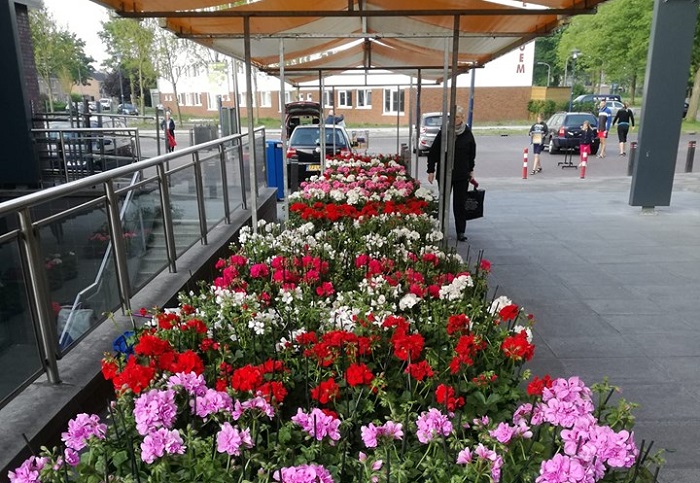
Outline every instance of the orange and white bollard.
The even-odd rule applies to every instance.
[[[582,157],[580,167],[580,177],[581,179],[585,179],[587,164],[588,153],[585,151],[582,153]]]
[[[522,177],[523,179],[527,179],[528,175],[528,148],[524,148],[523,161],[523,166]]]

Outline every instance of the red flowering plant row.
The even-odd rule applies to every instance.
[[[9,476],[12,481],[313,482],[537,482],[650,481],[648,452],[634,443],[629,402],[608,406],[610,385],[587,387],[577,378],[532,377],[522,365],[533,357],[532,317],[505,296],[495,297],[486,284],[491,265],[480,254],[466,260],[445,246],[434,219],[427,213],[434,201],[393,159],[345,159],[331,162],[323,177],[308,183],[293,205],[297,207],[286,228],[261,222],[256,233],[244,228],[231,256],[219,262],[220,276],[197,292],[181,294],[179,308],[157,313],[133,335],[133,353],[104,357],[102,374],[114,384],[116,396],[105,424],[95,416],[78,415],[63,436],[64,446],[29,460]]]

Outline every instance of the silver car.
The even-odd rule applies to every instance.
[[[430,149],[437,134],[440,130],[442,125],[442,112],[433,112],[422,114],[418,134],[418,155],[425,155]],[[412,133],[411,142],[413,152],[416,152],[415,136],[415,128]]]

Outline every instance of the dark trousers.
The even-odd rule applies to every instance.
[[[458,234],[464,234],[466,230],[466,223],[467,225],[465,204],[466,200],[466,195],[469,185],[469,179],[462,180],[453,180],[452,185],[453,211],[455,220],[456,232]]]

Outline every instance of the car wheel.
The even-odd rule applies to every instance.
[[[557,149],[552,138],[550,138],[549,145],[549,154],[556,154],[558,151],[558,147]]]

